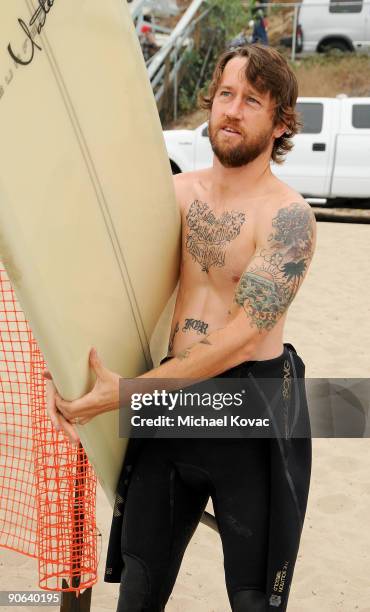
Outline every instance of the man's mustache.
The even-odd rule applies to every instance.
[[[214,128],[212,125],[210,131],[214,134],[219,131],[223,129],[230,129],[238,133],[243,136],[245,136],[244,132],[239,125],[234,124],[230,122],[223,122],[219,124]]]

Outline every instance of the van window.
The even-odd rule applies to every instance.
[[[354,104],[352,110],[352,123],[353,127],[358,128],[370,128],[370,105],[360,104]]]
[[[323,118],[323,103],[297,103],[296,108],[300,115],[300,119],[303,124],[303,126],[300,133],[309,133],[316,134],[322,132]]]
[[[362,0],[330,0],[329,11],[331,13],[360,13],[362,10]],[[335,4],[339,2],[341,4]]]

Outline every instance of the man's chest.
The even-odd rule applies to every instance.
[[[182,212],[182,257],[183,271],[193,277],[236,284],[255,251],[255,233],[256,215],[254,210],[236,206],[218,209],[201,200],[195,200]]]

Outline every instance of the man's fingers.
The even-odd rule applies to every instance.
[[[54,383],[50,379],[46,379],[46,408],[53,426],[54,426],[57,431],[63,431],[72,444],[77,445],[80,441],[78,434],[73,425],[66,420],[62,413],[57,410],[56,399],[57,395]]]
[[[56,416],[58,424],[57,430],[62,431],[67,437],[72,444],[78,444],[80,441],[79,435],[73,426],[61,413],[56,410]]]
[[[77,445],[80,441],[80,439],[77,432],[71,423],[68,422],[63,416],[64,415],[60,415],[62,426],[62,428],[64,432],[67,436],[69,440],[72,444]]]
[[[55,396],[55,400],[56,406],[60,412],[64,415],[67,420],[74,417],[76,412],[80,414],[84,410],[90,409],[95,403],[95,399],[91,392],[83,396],[83,397],[70,402],[65,400],[64,401],[56,391]]]
[[[56,393],[55,386],[51,380],[46,380],[46,408],[53,425],[57,430],[61,430],[61,425],[56,407],[55,399]]]
[[[84,418],[80,417],[77,424],[80,425],[84,425],[88,423],[91,419],[92,418]]]
[[[106,373],[106,369],[97,353],[96,349],[93,347],[90,351],[89,358],[89,362],[95,373],[98,378],[103,378]]]

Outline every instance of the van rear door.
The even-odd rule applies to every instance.
[[[213,153],[209,138],[208,122],[198,127],[196,131],[195,142],[195,162],[194,166],[195,170],[200,170],[212,166]]]
[[[334,135],[338,118],[337,108],[339,104],[339,100],[327,98],[298,98],[297,109],[300,113],[303,126],[301,133],[294,137],[294,149],[287,154],[285,163],[281,165],[273,164],[272,171],[280,178],[302,194],[320,197],[326,197],[329,193],[331,172],[334,156]]]
[[[336,154],[331,191],[333,197],[355,197],[370,198],[370,98],[349,98],[342,100],[341,124],[336,144]]]

